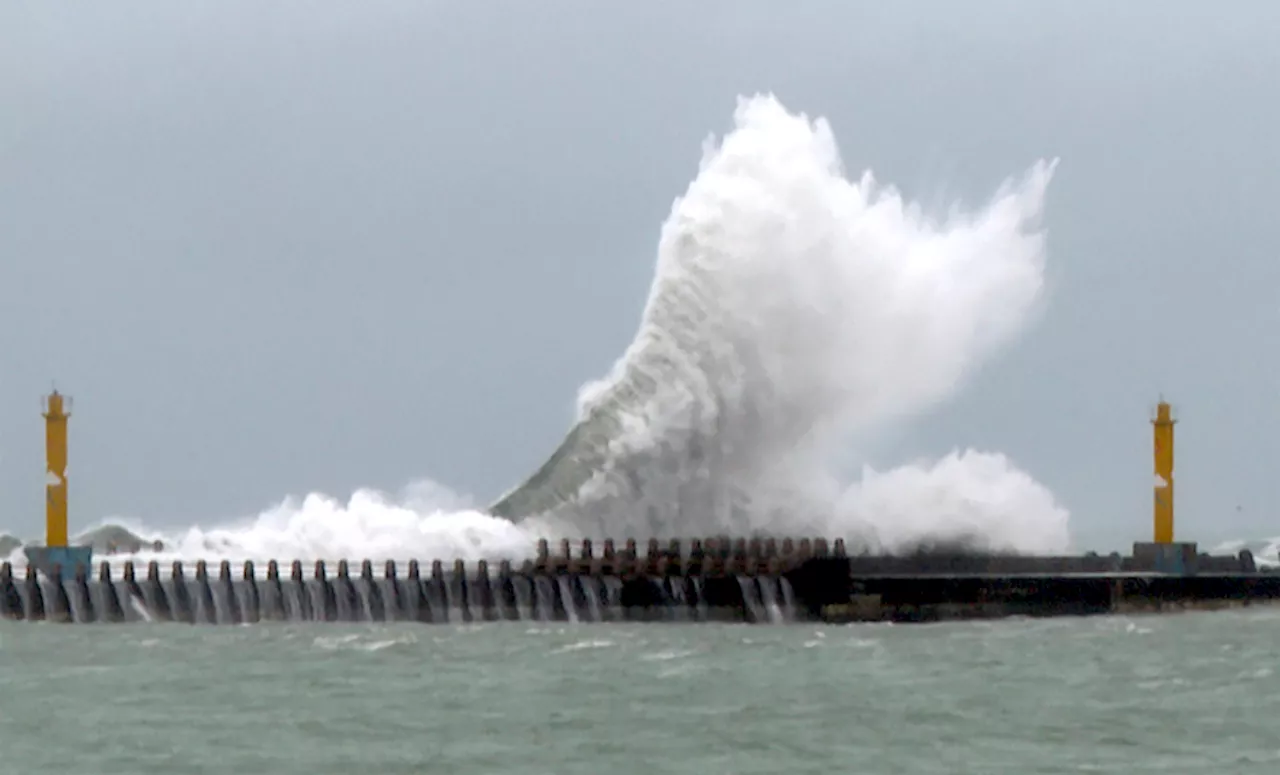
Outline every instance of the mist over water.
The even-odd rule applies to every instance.
[[[578,418],[563,442],[535,473],[485,510],[429,482],[395,497],[359,490],[345,502],[317,494],[290,500],[242,524],[160,535],[138,524],[109,520],[167,545],[160,558],[246,559],[524,557],[537,537],[683,537],[713,533],[826,535],[890,552],[922,543],[962,539],[977,547],[1052,553],[1068,549],[1068,512],[1046,488],[1000,453],[956,449],[893,469],[865,467],[851,479],[840,462],[864,457],[873,434],[902,425],[957,394],[971,374],[1024,334],[1042,304],[1046,247],[1040,220],[1056,162],[1037,161],[978,206],[930,214],[869,173],[847,175],[827,121],[790,112],[771,94],[740,99],[727,135],[707,140],[696,177],[674,204],[659,239],[654,280],[636,337],[606,377],[580,389]]]

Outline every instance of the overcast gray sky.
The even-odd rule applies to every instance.
[[[0,529],[36,534],[42,525],[43,447],[39,399],[53,380],[77,401],[71,431],[73,523],[124,513],[161,527],[256,514],[290,493],[397,487],[427,476],[486,501],[538,465],[570,424],[577,386],[604,373],[632,337],[649,286],[659,225],[694,173],[704,136],[728,129],[736,95],[771,89],[789,108],[829,117],[850,169],[866,168],[930,203],[979,198],[1041,156],[1062,157],[1047,206],[1052,290],[1047,313],[1029,336],[973,379],[963,395],[907,428],[881,455],[883,465],[968,445],[1005,452],[1059,496],[1083,545],[1123,545],[1150,532],[1150,409],[1161,391],[1178,406],[1178,531],[1201,541],[1280,534],[1280,376],[1273,341],[1279,327],[1280,3],[1081,2],[535,3],[6,2],[0,5]]]

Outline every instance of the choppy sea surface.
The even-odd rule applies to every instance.
[[[819,773],[1235,773],[1273,771],[1280,763],[1280,608],[1232,612],[913,625],[806,626],[638,624],[632,625],[263,625],[218,627],[168,624],[88,625],[0,622],[0,745],[7,769],[27,775],[81,773],[373,773],[672,774]]]

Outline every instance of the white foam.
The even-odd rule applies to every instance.
[[[1256,540],[1235,540],[1224,542],[1209,550],[1212,555],[1236,554],[1244,549],[1248,549],[1254,557],[1255,565],[1260,568],[1280,568],[1280,536]]]
[[[845,492],[837,519],[824,532],[840,535],[860,535],[866,543],[891,551],[906,549],[924,540],[939,542],[964,542],[979,548],[1000,551],[1017,551],[1046,554],[1063,551],[1068,543],[1068,512],[1057,503],[1049,490],[1013,465],[1003,454],[971,451],[953,452],[939,460],[919,463],[882,472],[864,468],[862,480]]]
[[[284,560],[393,559],[403,563],[411,559],[432,560],[522,559],[529,556],[537,537],[533,533],[537,524],[520,525],[470,509],[453,508],[458,499],[445,489],[428,481],[414,486],[418,493],[397,498],[371,490],[358,490],[345,502],[315,492],[300,499],[290,498],[250,520],[217,528],[192,527],[182,531],[155,531],[135,522],[130,530],[147,540],[161,539],[167,548],[160,553],[142,552],[139,557],[163,560],[179,559]]]

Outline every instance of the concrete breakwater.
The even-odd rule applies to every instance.
[[[96,574],[82,566],[53,580],[30,567],[0,566],[0,615],[13,619],[76,622],[170,621],[193,623],[230,624],[270,621],[356,622],[365,621],[413,621],[432,623],[495,621],[786,621],[798,611],[787,571],[798,569],[808,558],[832,555],[825,540],[763,540],[694,539],[684,552],[681,541],[650,542],[643,553],[631,539],[619,550],[608,540],[597,557],[590,540],[582,542],[576,555],[567,539],[554,554],[545,540],[539,542],[535,558],[514,567],[510,561],[445,564],[437,559],[427,571],[415,560],[403,564],[362,561],[355,570],[347,561],[338,561],[331,574],[329,564],[319,560],[307,568],[298,560],[284,568],[274,560],[261,565],[248,560],[235,569],[228,560],[212,569],[202,560],[191,569],[182,564],[99,562]],[[843,542],[837,540],[834,553],[843,554]]]
[[[456,623],[498,621],[617,622],[626,621],[720,621],[757,623],[798,621],[921,621],[1018,615],[1045,616],[1232,606],[1280,600],[1280,574],[1259,572],[1247,551],[1228,558],[1197,554],[1193,545],[1174,545],[1175,553],[1137,544],[1133,555],[1042,557],[988,555],[938,550],[897,557],[848,555],[842,540],[708,539],[649,543],[643,552],[630,540],[620,549],[607,540],[598,556],[588,540],[575,553],[566,539],[555,552],[542,540],[533,558],[520,564],[479,562],[383,563],[314,562],[217,564],[99,563],[95,570],[81,566],[51,578],[33,569],[0,564],[0,617],[27,621],[92,622],[170,621],[197,624],[235,624],[271,621]]]
[[[331,576],[321,562],[305,574],[299,562],[282,575],[273,563],[265,580],[256,578],[251,568],[233,575],[229,563],[222,563],[214,575],[201,563],[191,575],[180,568],[161,575],[155,565],[148,566],[146,576],[140,578],[128,564],[122,577],[114,578],[106,565],[95,579],[81,572],[60,582],[30,574],[14,579],[7,569],[0,569],[0,603],[6,618],[86,623],[97,622],[168,621],[196,624],[236,624],[268,621],[461,623],[491,621],[717,621],[780,622],[794,617],[794,595],[785,576],[634,576],[528,573],[503,569],[493,576],[483,562],[473,569],[458,567],[446,571],[435,562],[427,575],[413,562],[402,576],[392,564],[377,574],[367,560],[354,575],[344,561]]]

